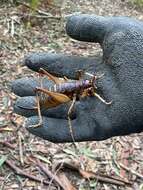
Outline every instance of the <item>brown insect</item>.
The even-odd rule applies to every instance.
[[[111,102],[107,102],[98,94],[96,92],[95,80],[102,77],[104,75],[96,76],[86,72],[85,74],[90,76],[91,78],[90,80],[84,79],[82,79],[83,72],[78,70],[79,80],[71,80],[65,77],[61,79],[52,75],[43,69],[41,68],[39,71],[40,74],[45,75],[47,76],[49,80],[51,80],[55,83],[50,89],[46,89],[41,87],[37,87],[36,89],[37,99],[37,104],[39,119],[39,123],[31,127],[38,127],[42,125],[41,107],[48,108],[46,109],[50,108],[55,107],[63,103],[66,103],[72,101],[72,102],[67,115],[69,124],[70,131],[73,142],[74,142],[74,137],[73,135],[71,122],[70,115],[72,111],[74,105],[77,100],[80,100],[81,97],[90,96],[95,96],[99,99],[104,103],[107,104],[111,104]],[[40,91],[40,97],[38,94]]]

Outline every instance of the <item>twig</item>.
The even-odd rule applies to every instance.
[[[52,17],[54,18],[55,17],[51,15],[51,14],[41,10],[37,9],[38,8],[35,9],[27,4],[23,2],[17,1],[19,4],[23,5],[28,8],[35,11],[40,14],[45,15],[47,18]]]
[[[77,190],[77,188],[76,188],[71,184],[69,180],[63,172],[60,172],[58,175],[58,176],[62,182],[63,184],[64,182],[64,186],[66,187],[66,190]]]
[[[43,165],[40,161],[41,160],[36,159],[36,160],[30,157],[30,160],[36,164],[37,164],[37,165],[41,170],[42,171],[45,173],[50,180],[49,183],[48,188],[49,190],[52,183],[53,182],[54,182],[60,186],[60,188],[62,188],[64,190],[76,190],[75,188],[70,182],[63,172],[57,175],[57,173],[61,170],[62,166],[62,162],[60,165],[61,166],[56,167],[56,169],[55,173],[52,173],[52,172],[48,170],[48,168]]]
[[[15,130],[13,128],[7,127],[0,127],[0,132],[13,132]]]
[[[101,182],[108,183],[121,186],[130,185],[131,185],[131,183],[122,179],[121,179],[114,177],[101,174],[96,173],[91,171],[86,171],[81,169],[76,165],[78,164],[66,163],[67,162],[63,163],[63,168],[68,168],[77,172],[83,177],[86,179],[95,179]]]
[[[21,139],[21,134],[18,130],[18,136],[19,150],[19,154],[20,160],[22,167],[24,164],[23,153],[23,149]]]
[[[44,19],[55,19],[59,20],[62,18],[58,16],[54,16],[50,15],[48,16],[44,15],[40,15],[34,14],[35,15],[30,14],[20,13],[16,13],[16,15],[23,17],[28,17],[33,18],[31,17],[35,18],[34,17],[41,19],[39,18]]]
[[[49,182],[44,180],[45,179],[41,180],[37,177],[31,174],[29,174],[25,172],[16,166],[12,161],[8,160],[6,160],[5,163],[7,166],[11,168],[14,172],[15,173],[18,175],[25,177],[38,182],[42,183],[46,185],[49,185]]]
[[[2,145],[7,147],[11,149],[15,149],[16,147],[16,146],[6,141],[0,141],[0,145],[1,143]]]
[[[99,174],[97,174],[93,172],[86,173],[89,171],[79,170],[80,175],[87,179],[95,179],[103,183],[103,182],[106,183],[112,184],[115,185],[123,186],[127,185],[131,185],[132,184],[121,179],[115,177]],[[89,173],[89,177],[85,177],[85,175],[88,175]]]
[[[128,148],[128,150],[124,148],[123,148],[121,152],[121,158],[124,157],[126,158],[122,159],[122,161],[120,161],[124,164],[122,165],[128,166],[129,164],[129,163],[128,159],[130,155],[130,151]],[[127,174],[125,170],[122,168],[120,168],[120,174],[123,178],[127,178]]]
[[[143,180],[143,175],[142,175],[139,173],[126,166],[121,163],[119,163],[119,166],[131,173],[135,175]]]
[[[67,190],[61,182],[59,178],[59,177],[54,174],[49,170],[48,169],[48,168],[41,164],[42,163],[38,160],[37,159],[37,163],[34,161],[41,170],[46,174],[48,178],[52,179],[52,181],[59,185],[63,190]]]
[[[61,164],[56,170],[57,171],[55,171],[53,176],[56,176],[57,174],[60,170],[62,166]],[[50,187],[53,181],[53,178],[51,178],[50,183],[48,187],[50,190]],[[60,178],[59,180],[61,181]],[[63,184],[63,183],[62,182],[62,184]],[[65,188],[65,185],[64,186]]]
[[[12,174],[13,173],[8,173],[8,175],[7,175],[3,178],[4,179],[0,181],[3,181],[1,183],[0,190],[4,190],[5,186],[6,183],[8,179]]]
[[[22,129],[22,125],[17,124],[15,121],[11,120],[11,122],[14,126],[16,129],[15,130],[16,134],[20,129],[21,127]]]

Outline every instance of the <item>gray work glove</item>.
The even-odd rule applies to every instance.
[[[102,102],[96,97],[87,97],[78,102],[76,102],[74,112],[72,116],[72,125],[75,141],[84,141],[103,140],[115,136],[125,135],[143,131],[143,22],[125,17],[103,17],[92,15],[79,15],[77,16],[73,16],[68,19],[66,27],[67,34],[73,38],[82,41],[99,43],[103,51],[103,57],[96,56],[95,58],[91,57],[89,58],[72,56],[68,56],[60,54],[36,53],[28,55],[25,59],[25,65],[34,71],[38,71],[40,67],[43,68],[49,72],[57,76],[65,76],[69,78],[75,78],[76,71],[80,69],[90,73],[104,73],[104,76],[96,81],[97,93],[107,101],[112,101],[112,105],[107,105]],[[22,78],[13,82],[12,88],[13,92],[21,97],[16,102],[14,108],[15,112],[28,118],[25,126],[29,132],[44,139],[54,142],[71,142],[72,140],[68,125],[67,115],[69,104],[64,104],[48,110],[42,110],[43,120],[43,126],[36,128],[28,127],[39,122],[39,118],[36,113],[32,108],[35,104],[35,93],[34,89],[40,84],[35,79],[31,78]],[[50,82],[45,80],[43,85],[47,88],[50,84]]]

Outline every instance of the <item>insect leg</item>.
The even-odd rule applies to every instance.
[[[42,118],[40,104],[40,98],[42,97],[38,97],[42,95],[40,94],[39,96],[37,89],[35,89],[36,95],[37,108],[36,106],[37,109],[39,118],[39,122],[37,124],[29,126],[30,127],[37,128],[35,127],[40,127],[42,124]],[[39,73],[40,86],[42,89],[43,85],[43,78],[41,78],[42,74],[43,73]]]
[[[65,82],[65,79],[61,79],[57,77],[54,76],[42,68],[40,68],[39,71],[39,73],[44,74],[47,76],[49,76],[47,77],[55,83],[55,84],[59,84]]]
[[[76,148],[78,147],[76,146],[74,137],[73,132],[71,120],[70,116],[72,112],[74,105],[76,101],[76,94],[73,98],[72,102],[68,111],[68,120],[69,128],[71,136],[73,143],[73,144],[75,147]]]
[[[37,87],[37,91],[42,92],[50,96],[56,101],[61,103],[65,103],[71,100],[69,97],[61,93],[56,92],[52,92],[46,89]]]
[[[36,128],[42,126],[42,118],[40,105],[40,101],[37,91],[36,93],[36,97],[37,107],[39,119],[39,122],[37,124],[29,126],[29,127]]]
[[[94,92],[94,96],[95,96],[104,103],[108,105],[110,105],[112,102],[113,101],[107,102],[98,94]]]
[[[102,74],[97,76],[87,72],[84,73],[87,75],[93,77],[96,79],[102,78],[104,75],[104,73],[102,73]]]
[[[84,71],[82,70],[77,70],[76,73],[78,80],[81,80],[82,79],[84,75]]]
[[[65,75],[64,78],[65,82],[68,82],[69,80]]]

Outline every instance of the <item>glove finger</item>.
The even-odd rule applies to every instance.
[[[97,69],[101,62],[101,57],[97,56],[97,58],[89,58],[73,56],[66,56],[62,54],[43,53],[32,53],[25,57],[24,64],[29,68],[33,70],[38,72],[40,68],[42,68],[52,74],[58,76],[62,77],[64,76],[68,77],[72,79],[76,79],[77,77],[77,71],[80,70],[84,70],[88,72],[95,72],[95,68]]]
[[[39,122],[39,118],[35,116],[33,117],[28,118],[25,124],[26,129],[31,133],[46,140],[56,143],[71,142],[73,142],[72,136],[69,128],[68,121],[63,119],[55,119],[51,118],[43,117],[42,126],[36,127],[31,127]],[[92,134],[93,130],[88,129],[88,126],[81,125],[81,127],[78,123],[78,120],[74,119],[76,120],[72,120],[72,128],[73,134],[75,141],[83,141],[92,140]]]
[[[36,105],[37,107],[36,98],[33,96],[28,96],[26,97],[18,98],[15,103],[13,107],[15,113],[21,115],[25,117],[28,117],[33,116],[38,114],[37,112]]]
[[[141,26],[142,24],[141,22],[134,19],[134,20],[130,18],[121,16],[117,17],[108,17],[98,16],[90,14],[82,14],[78,15],[74,15],[68,18],[68,20],[66,26],[66,31],[69,36],[75,39],[82,41],[100,43],[101,46],[105,38],[105,36],[108,37],[109,33],[117,33],[115,32],[120,31],[124,32],[124,30],[129,30],[129,25],[130,27],[130,31],[132,31],[131,28],[134,30],[134,28],[137,28]],[[125,32],[124,36],[126,34]]]
[[[105,17],[93,15],[83,14],[79,14],[81,15],[76,15],[69,17],[69,18],[66,25],[66,31],[69,36],[73,38],[81,41],[94,42],[102,43],[102,42],[104,39],[105,34],[109,31],[110,27],[110,21],[111,17]]]
[[[24,96],[35,96],[35,91],[36,87],[40,87],[41,86],[40,81],[37,77],[37,79],[35,78],[29,77],[29,78],[28,77],[24,78],[18,79],[12,82],[12,86],[11,88],[12,92],[19,96],[23,97]],[[43,88],[47,88],[47,89],[53,84],[49,79],[48,81],[45,77],[43,80],[42,78],[42,84]]]
[[[14,112],[25,117],[29,117],[33,116],[38,115],[38,112],[36,106],[37,108],[37,102],[35,97],[33,96],[27,96],[29,97],[25,97],[19,98],[17,99],[14,105]],[[62,104],[56,107],[48,109],[41,108],[41,113],[44,117],[45,116],[53,118],[60,118],[67,119],[68,111],[70,107],[70,103],[66,103],[68,104]],[[71,120],[72,119],[76,117],[76,115],[73,107],[73,110],[70,116]]]

